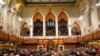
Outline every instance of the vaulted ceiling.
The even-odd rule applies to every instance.
[[[50,6],[56,6],[57,5],[58,6],[63,5],[63,4],[68,6],[73,5],[72,8],[73,6],[76,7],[82,7],[83,5],[83,0],[5,0],[10,8],[13,6],[18,10],[22,11],[23,9],[24,8],[28,6],[31,6],[32,7],[36,5],[36,6],[39,5],[39,6],[43,5],[44,6],[45,5]],[[47,5],[47,4],[48,4],[49,5]]]
[[[13,1],[14,1],[18,4],[19,3],[24,5],[28,5],[31,4],[29,5],[40,4],[60,4],[71,5],[80,6],[78,5],[82,4],[83,0],[8,0],[4,0],[7,1],[8,4],[12,4]],[[9,2],[8,3],[8,1],[9,1]]]

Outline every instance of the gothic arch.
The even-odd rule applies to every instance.
[[[80,29],[80,27],[79,23],[75,21],[72,25],[72,29],[74,27],[78,27],[76,28]]]
[[[72,35],[81,35],[81,30],[80,25],[76,22],[75,21],[72,25],[72,30],[71,28]]]
[[[43,34],[43,17],[41,13],[39,12],[38,12],[34,15],[33,20],[33,35],[36,36],[42,36]]]
[[[58,16],[58,21],[61,21],[59,20],[64,19],[66,22],[68,20],[68,16],[65,14],[66,13],[62,11]]]
[[[49,12],[46,16],[46,21],[48,21],[50,19],[54,21],[55,21],[55,15],[51,12]]]
[[[34,15],[33,20],[34,23],[37,19],[38,20],[43,21],[43,17],[41,13],[39,12],[38,12]]]
[[[58,30],[58,35],[63,36],[69,35],[68,34],[68,26],[67,28],[68,22],[68,17],[65,13],[65,12],[62,11],[58,16],[58,28],[59,32]]]
[[[30,34],[30,30],[27,23],[26,22],[22,24],[21,29],[21,35],[24,36],[29,36]]]
[[[51,12],[49,12],[46,16],[45,20],[46,24],[45,28],[46,26],[46,36],[55,36],[56,31],[55,28],[55,15]]]

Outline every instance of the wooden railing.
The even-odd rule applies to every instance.
[[[96,30],[98,31],[93,32],[95,33],[91,33],[89,34],[84,36],[72,37],[64,38],[62,39],[64,43],[77,43],[90,41],[98,39],[100,39],[100,31]],[[19,43],[39,43],[39,39],[29,38],[25,39],[22,37],[18,37],[14,35],[10,35],[9,33],[1,32],[0,33],[0,41],[7,41]],[[42,40],[43,40],[43,39],[42,38]]]
[[[1,32],[0,33],[0,39],[3,39],[0,41],[11,42],[18,42],[16,43],[20,42],[23,42],[23,39],[18,37],[14,35],[10,35],[9,33]]]

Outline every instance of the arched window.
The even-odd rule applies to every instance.
[[[88,17],[88,21],[90,27],[92,25],[91,16],[91,11],[89,10]]]
[[[61,36],[67,36],[68,34],[68,26],[67,28],[68,22],[68,18],[64,12],[61,12],[58,17],[58,34]]]
[[[55,17],[53,13],[51,12],[49,12],[46,16],[46,36],[55,36]]]
[[[34,17],[33,20],[33,35],[36,36],[42,36],[43,34],[43,16],[38,12],[37,12]]]
[[[22,25],[21,30],[21,35],[24,36],[29,36],[30,34],[30,30],[27,23],[26,22]]]
[[[100,6],[98,9],[98,14],[99,20],[100,22],[100,15],[99,17],[100,13]]]
[[[81,30],[79,24],[77,22],[74,22],[73,26],[72,24],[72,31],[71,29],[72,35],[81,35]]]
[[[55,26],[55,22],[53,20],[49,19],[46,23],[47,26],[50,27]]]

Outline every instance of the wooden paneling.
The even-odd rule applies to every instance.
[[[78,38],[76,37],[71,37],[63,39],[58,39],[52,41],[56,44],[62,43],[60,44],[67,43],[77,43],[89,41],[93,40],[100,39],[100,31],[96,31],[95,33],[92,33],[85,36],[79,36]],[[14,35],[10,35],[9,33],[1,32],[0,33],[0,39],[2,39],[4,41],[10,41],[20,43],[24,42],[25,43],[35,43],[39,44],[39,43],[43,44],[47,44],[47,42],[42,40],[42,38],[40,42],[38,39],[36,39],[31,38],[25,39],[21,37],[20,38]],[[61,40],[61,41],[60,42],[60,40]]]
[[[22,48],[33,49],[37,49],[37,46],[39,45],[21,45],[17,47]]]
[[[84,41],[88,41],[93,39],[93,36],[92,35],[88,35],[84,37]]]
[[[9,33],[4,33],[4,37],[3,37],[5,41],[8,41],[9,39]]]
[[[65,47],[65,49],[72,49],[77,47],[77,45],[75,44],[68,44],[64,45]]]
[[[4,33],[2,32],[0,32],[0,40],[3,41],[4,39]]]
[[[16,45],[10,46],[12,45],[0,45],[0,48],[16,48]]]
[[[84,37],[86,36],[83,36],[78,38],[78,42],[83,42],[84,41]]]
[[[94,33],[94,38],[96,39],[100,39],[100,31],[96,31],[96,33]]]
[[[64,43],[77,43],[77,38],[66,38],[65,40],[64,38]]]
[[[30,39],[24,39],[24,43],[37,43],[38,45],[39,41],[38,39],[34,39],[28,38]]]

